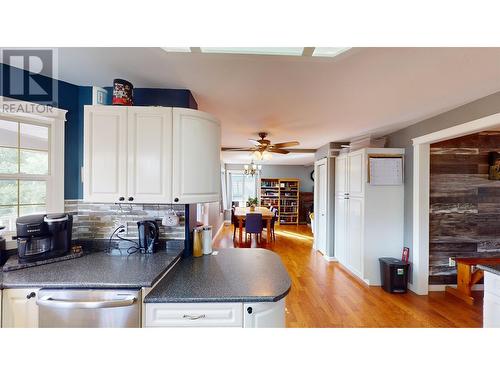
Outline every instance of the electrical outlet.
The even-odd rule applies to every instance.
[[[456,265],[455,257],[449,257],[449,266],[451,267],[455,267]]]

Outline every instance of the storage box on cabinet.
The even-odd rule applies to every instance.
[[[220,194],[220,123],[216,118],[203,112],[189,109],[162,107],[133,107],[85,106],[84,133],[84,200],[93,202],[166,203],[192,203],[218,201]]]

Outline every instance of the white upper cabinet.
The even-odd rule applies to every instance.
[[[84,200],[94,202],[177,203],[196,203],[218,201],[220,196],[220,124],[213,116],[196,110],[165,107],[128,107],[106,106],[86,106],[84,126]]]
[[[347,164],[348,160],[347,156],[338,156],[335,161],[336,165],[335,166],[335,191],[336,195],[344,195],[348,192],[347,179]]]
[[[134,201],[145,203],[167,202],[171,199],[172,187],[171,181],[172,169],[172,109],[157,107],[130,107],[128,111],[128,168],[127,201]]]
[[[173,108],[173,192],[174,202],[190,203],[219,201],[220,197],[220,125],[218,120],[209,114],[189,109]]]
[[[354,196],[364,196],[364,159],[365,161],[363,150],[359,150],[354,152],[348,156],[348,171],[349,169],[348,177],[348,181],[349,195]]]
[[[84,200],[96,202],[114,202],[126,196],[127,160],[127,109],[122,107],[100,106],[86,106],[84,112]]]

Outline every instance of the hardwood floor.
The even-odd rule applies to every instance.
[[[326,261],[321,254],[312,249],[312,235],[307,225],[276,226],[276,242],[268,245],[264,242],[258,246],[254,240],[240,247],[263,247],[274,251],[281,256],[282,260],[290,275],[292,282],[291,290],[287,298],[286,327],[482,327],[482,307],[480,303],[470,306],[457,299],[442,292],[432,292],[427,296],[419,296],[411,292],[404,294],[390,294],[377,287],[369,287],[352,275],[338,263]],[[223,227],[213,246],[220,248],[239,247],[232,239],[232,226]]]

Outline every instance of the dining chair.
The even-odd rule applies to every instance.
[[[247,241],[247,235],[250,235],[250,240],[251,238],[251,234],[256,234],[256,237],[258,243],[259,241],[259,235],[261,241],[263,227],[262,218],[262,214],[260,213],[248,213],[246,214],[245,223],[245,238]]]
[[[231,212],[231,223],[232,223],[234,228],[233,231],[233,240],[234,240],[236,235],[236,231],[239,227],[239,221],[235,214],[235,207],[232,207]],[[245,219],[243,219],[243,226],[245,226]]]
[[[271,220],[271,226],[270,224],[271,230],[271,236],[274,242],[275,240],[276,242],[275,229],[275,223],[278,218],[278,209],[275,207],[272,208],[274,209],[270,210],[273,212],[273,216]]]

